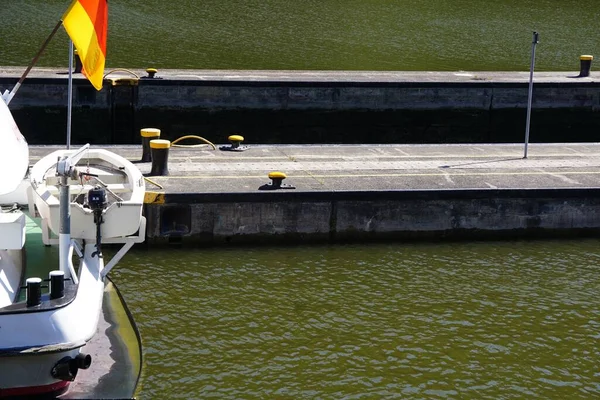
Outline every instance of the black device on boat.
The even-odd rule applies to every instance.
[[[102,258],[101,245],[101,229],[100,227],[103,222],[102,213],[107,203],[106,198],[106,190],[100,186],[96,186],[88,191],[88,205],[94,214],[94,222],[96,225],[96,251],[92,255],[92,257],[96,255]]]

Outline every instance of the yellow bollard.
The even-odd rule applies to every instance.
[[[593,55],[581,55],[580,58],[580,72],[579,77],[587,77],[590,75],[591,65],[593,59]]]
[[[156,68],[147,68],[146,71],[147,75],[148,74],[146,78],[150,78],[151,79],[155,78],[155,76],[158,71]]]
[[[152,128],[143,128],[140,132],[142,139],[142,158],[139,162],[149,162],[152,160],[150,146],[149,144],[151,140],[158,139],[160,138],[160,133],[161,133],[160,129]]]
[[[271,183],[262,185],[257,189],[262,190],[268,190],[289,189],[295,189],[295,187],[291,185],[282,183],[287,177],[285,173],[278,171],[273,171],[268,174],[269,179],[271,179]]]
[[[77,49],[74,49],[74,58],[75,64],[73,73],[82,73],[83,67],[83,65],[80,57],[79,56]]]
[[[220,146],[219,149],[225,151],[232,151],[236,152],[248,150],[248,146],[243,146],[240,144],[244,141],[244,137],[240,135],[235,134],[233,135],[228,136],[228,140],[232,144],[224,146]]]
[[[150,176],[169,176],[168,165],[168,157],[169,149],[171,146],[171,142],[168,140],[159,139],[155,139],[150,141],[150,145],[152,156],[152,166]]]

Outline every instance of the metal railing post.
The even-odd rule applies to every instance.
[[[528,145],[530,132],[530,123],[532,102],[533,82],[533,76],[535,64],[535,54],[536,46],[539,42],[539,34],[534,31],[533,36],[531,56],[530,77],[529,83],[528,102],[527,110],[526,129],[524,148],[524,154],[523,158],[527,158]]]

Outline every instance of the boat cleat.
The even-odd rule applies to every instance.
[[[244,145],[243,147],[240,143],[244,141],[244,137],[240,135],[230,135],[228,138],[229,142],[230,140],[231,145],[220,146],[219,149],[223,151],[244,151],[248,149],[249,147]]]
[[[263,185],[259,187],[259,190],[267,190],[288,189],[295,189],[295,186],[289,185],[281,182],[287,177],[286,173],[275,171],[268,173],[268,176],[272,182],[268,184]]]

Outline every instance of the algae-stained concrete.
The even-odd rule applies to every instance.
[[[525,72],[464,72],[284,71],[221,71],[169,70],[159,71],[158,78],[144,78],[146,72],[137,70],[129,73],[119,71],[108,75],[101,92],[96,92],[80,74],[75,79],[73,129],[75,141],[82,142],[94,137],[97,144],[139,143],[139,129],[150,126],[162,129],[164,138],[173,139],[185,134],[201,134],[215,141],[235,132],[253,138],[254,143],[487,143],[509,143],[517,140],[524,130],[527,103],[529,74]],[[576,78],[577,72],[535,73],[531,142],[596,141],[595,127],[600,123],[600,84],[594,77]],[[62,143],[66,114],[67,84],[65,71],[50,69],[34,70],[11,104],[17,122],[32,144]],[[10,89],[20,76],[21,68],[0,68],[0,90]],[[141,79],[132,78],[134,73]]]
[[[270,199],[265,196],[252,202],[246,202],[241,194],[228,199],[222,198],[210,203],[186,202],[179,196],[180,204],[160,205],[147,205],[146,214],[149,222],[148,241],[207,244],[246,243],[275,243],[334,242],[389,239],[406,240],[443,238],[450,239],[485,239],[587,235],[600,234],[600,190],[565,190],[547,191],[534,189],[526,191],[512,190],[473,192],[431,192],[345,193],[341,192],[307,197],[286,195]]]

